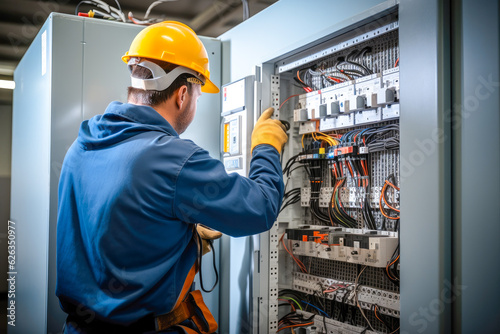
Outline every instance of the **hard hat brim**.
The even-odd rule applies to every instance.
[[[213,93],[215,94],[220,92],[219,88],[209,79],[207,78],[205,78],[206,81],[204,86],[202,86],[201,91],[205,93]]]

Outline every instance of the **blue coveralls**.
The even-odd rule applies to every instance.
[[[278,151],[270,145],[259,145],[254,149],[248,179],[232,173],[228,175],[220,161],[210,157],[208,153],[190,140],[181,139],[171,125],[151,107],[112,102],[104,113],[82,123],[77,140],[73,143],[65,157],[59,183],[59,199],[57,233],[57,282],[56,293],[65,312],[77,311],[82,316],[95,316],[114,323],[126,325],[149,314],[163,314],[172,310],[187,276],[197,257],[197,245],[192,237],[194,224],[202,224],[234,237],[256,234],[270,229],[278,214],[284,190]]]

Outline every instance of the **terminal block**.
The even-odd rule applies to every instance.
[[[394,317],[399,318],[400,314],[400,294],[392,291],[377,289],[367,286],[361,286],[355,287],[354,282],[341,281],[302,273],[295,272],[293,275],[293,289],[311,295],[323,295],[328,299],[333,300],[351,305],[355,305],[355,288],[357,288],[358,294],[357,298],[360,306],[364,309],[370,310],[374,304],[379,306],[380,313]]]

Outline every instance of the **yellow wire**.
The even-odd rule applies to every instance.
[[[335,138],[329,136],[321,132],[314,132],[310,133],[314,141],[322,141],[328,143],[329,146],[334,146],[338,145],[339,141]],[[302,148],[304,148],[304,140],[307,134],[303,134],[301,142],[302,144]]]
[[[294,299],[295,298],[282,296],[280,298],[284,299],[288,299],[291,300],[296,303],[300,310],[302,310],[302,309],[301,305]]]

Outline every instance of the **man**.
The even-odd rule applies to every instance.
[[[188,292],[197,269],[199,251],[202,246],[198,240],[198,233],[205,239],[218,238],[220,233],[204,228],[199,224],[232,236],[244,236],[259,233],[270,229],[278,214],[284,190],[279,159],[280,151],[288,138],[280,121],[270,119],[273,109],[266,110],[255,125],[252,135],[252,155],[249,178],[226,173],[222,163],[188,140],[178,138],[193,120],[200,92],[216,93],[220,90],[210,81],[208,57],[202,43],[190,28],[178,22],[164,22],[147,27],[137,35],[123,59],[131,69],[132,85],[128,92],[128,103],[112,102],[104,113],[82,123],[77,139],[67,152],[60,177],[57,237],[57,293],[63,310],[68,313],[65,333],[132,333],[163,332],[212,333],[217,327],[198,292]]]

